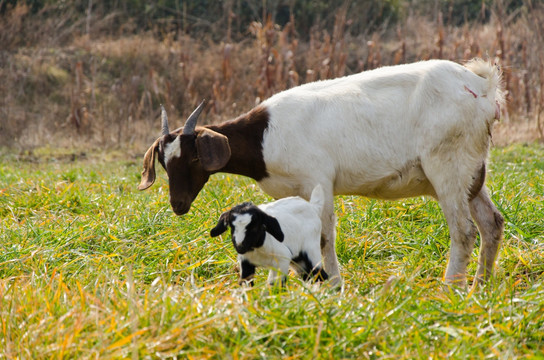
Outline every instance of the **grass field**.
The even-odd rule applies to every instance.
[[[452,358],[544,358],[544,149],[543,145],[517,146],[492,150],[488,183],[492,198],[506,218],[505,238],[499,257],[495,280],[477,294],[443,290],[441,283],[449,248],[448,230],[437,202],[421,198],[386,203],[357,197],[337,197],[338,232],[337,249],[345,284],[342,293],[302,282],[291,275],[286,289],[267,289],[265,270],[258,271],[255,289],[239,288],[233,247],[227,237],[210,238],[208,233],[223,210],[242,201],[262,202],[269,199],[250,179],[222,174],[214,175],[185,217],[176,217],[170,209],[166,177],[161,168],[156,185],[144,193],[137,190],[142,159],[121,154],[62,153],[45,150],[17,156],[4,152],[0,158],[0,359],[178,358],[247,359]],[[476,250],[468,272],[475,273]]]

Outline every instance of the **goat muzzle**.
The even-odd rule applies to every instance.
[[[191,205],[190,201],[189,203],[185,202],[171,202],[172,209],[175,214],[179,216],[186,214],[190,209]]]

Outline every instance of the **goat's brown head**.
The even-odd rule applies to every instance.
[[[162,120],[162,135],[153,143],[144,156],[144,168],[141,181],[138,187],[139,190],[144,190],[150,187],[155,181],[155,158],[157,157],[160,163],[166,171],[169,179],[170,201],[173,211],[178,215],[182,215],[188,212],[193,201],[209,178],[210,174],[224,167],[230,158],[230,149],[227,137],[204,127],[196,128],[196,122],[206,103],[204,100],[189,117],[183,127],[170,132],[168,128],[168,122],[166,112],[162,106],[161,114]]]

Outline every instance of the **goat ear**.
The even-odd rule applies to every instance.
[[[281,229],[281,227],[279,223],[276,218],[273,217],[266,214],[264,214],[263,217],[263,222],[265,226],[267,232],[269,233],[280,242],[283,242],[284,238],[284,235]]]
[[[227,137],[214,131],[207,129],[202,129],[196,139],[196,145],[199,159],[205,171],[215,171],[220,169],[226,165],[230,158],[231,152]]]
[[[141,174],[141,181],[138,187],[139,190],[144,190],[150,187],[154,183],[155,179],[155,154],[157,151],[159,140],[158,138],[153,144],[147,151],[144,156],[144,160],[143,162],[144,168]]]
[[[216,226],[210,231],[210,235],[211,237],[215,237],[223,233],[227,230],[227,222],[228,216],[230,212],[228,211],[223,213],[220,217]]]

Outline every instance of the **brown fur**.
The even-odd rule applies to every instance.
[[[245,114],[233,120],[214,126],[208,126],[208,128],[224,135],[229,139],[231,154],[231,159],[221,171],[236,174],[248,176],[258,181],[267,176],[267,173],[262,151],[262,145],[264,132],[268,125],[269,117],[268,113],[264,107],[258,107]]]
[[[204,128],[198,135],[196,139],[196,145],[199,159],[205,171],[214,171],[223,168],[230,158],[231,154],[228,139],[226,136]]]
[[[185,213],[189,210],[190,206],[212,173],[223,172],[248,176],[258,181],[267,176],[262,150],[263,135],[268,125],[269,115],[265,108],[258,107],[234,120],[217,125],[196,128],[194,134],[180,134],[184,128],[180,128],[169,134],[161,136],[147,151],[144,160],[144,168],[141,182],[138,187],[141,191],[152,185],[155,180],[155,160],[157,157],[168,173],[170,192],[170,202],[175,213],[180,215]],[[170,160],[169,164],[164,164],[164,156],[162,152],[166,145],[174,141],[177,136],[180,140],[181,155]]]

